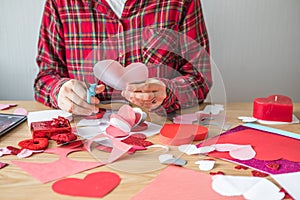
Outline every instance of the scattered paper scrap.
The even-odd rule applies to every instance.
[[[284,193],[279,191],[281,190],[274,184],[270,181],[264,178],[253,177],[233,176],[221,176],[217,175],[219,176],[214,176],[213,179],[212,186],[213,190],[224,196],[238,196],[243,195],[245,199],[252,199],[250,200],[259,199],[266,199],[279,200],[283,198],[284,197]]]
[[[9,108],[17,106],[17,104],[0,104],[0,110],[2,110],[9,109]]]
[[[8,165],[7,163],[0,162],[0,169],[1,169]]]
[[[180,166],[184,166],[187,162],[186,160],[179,158],[173,158],[175,157],[171,154],[163,154],[159,156],[159,161],[163,164],[170,164]]]
[[[60,194],[65,195],[75,196],[86,197],[100,198],[103,197],[109,193],[115,188],[118,186],[121,180],[119,176],[117,174],[110,172],[94,172],[96,173],[88,174],[84,179],[72,178],[68,178],[56,181],[52,186],[53,191]]]
[[[215,164],[215,160],[208,159],[204,160],[201,160],[194,163],[199,165],[199,169],[203,171],[209,171],[213,169]]]
[[[26,149],[22,149],[21,152],[20,151],[17,155],[17,157],[21,158],[25,158],[29,157],[34,153],[39,153],[44,151],[42,150],[34,150]]]
[[[23,115],[27,116],[28,115],[28,111],[24,108],[16,108],[13,113],[14,114],[19,115]]]
[[[11,150],[10,150],[6,147],[2,148],[0,148],[0,157],[4,155],[8,155],[11,154]]]

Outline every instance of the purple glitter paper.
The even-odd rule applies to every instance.
[[[282,174],[286,173],[299,172],[300,170],[300,162],[295,162],[284,159],[277,160],[271,161],[259,160],[254,158],[249,160],[228,159],[223,159],[225,160],[243,165],[263,172],[269,174]],[[250,129],[257,130],[259,129],[256,129],[240,125],[234,128],[223,133],[220,136],[216,136],[219,137],[228,134],[240,131]],[[279,167],[277,170],[266,167],[268,166],[266,165],[270,163],[275,163],[279,165]],[[200,147],[202,143],[205,143],[205,141],[197,145],[197,147]],[[264,132],[269,133],[271,133],[267,131],[259,130]]]

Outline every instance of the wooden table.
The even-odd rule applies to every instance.
[[[11,164],[11,160],[20,160],[15,156],[11,155],[0,157],[0,162],[8,163],[9,165],[0,170],[0,199],[7,200],[42,199],[90,199],[92,198],[71,197],[57,194],[51,190],[51,186],[54,181],[46,184],[42,184],[34,178],[27,174],[26,172]],[[150,171],[145,173],[130,173],[120,170],[116,170],[108,166],[104,166],[93,169],[77,174],[70,176],[73,177],[82,178],[88,174],[100,171],[109,171],[117,173],[121,178],[121,182],[119,186],[102,199],[129,199],[148,184],[157,176],[164,166],[159,169]],[[252,116],[252,103],[228,103],[226,106],[226,123],[232,124],[232,128],[243,123],[236,118],[239,116]],[[0,147],[5,147],[9,145],[17,147],[19,141],[30,138],[31,134],[26,122],[0,138]],[[237,170],[234,168],[235,164],[216,159],[217,163],[212,172],[222,171],[227,175],[236,175],[251,176],[251,169],[245,170]],[[16,103],[20,107],[25,108],[29,111],[35,111],[49,109],[43,105],[32,101],[0,101],[0,103]],[[25,159],[25,161],[40,162],[50,162],[57,159],[56,155],[43,153],[41,154],[37,154]],[[197,170],[199,171],[198,166],[194,162],[200,159],[199,155],[195,156],[190,156],[182,155],[182,158],[188,161],[186,168]],[[76,160],[94,161],[94,158],[86,152],[78,152],[76,153],[72,153],[69,157]],[[300,134],[300,128],[299,124],[294,124],[292,125],[277,125],[273,127],[293,132]],[[294,114],[300,119],[300,103],[296,103],[294,106]],[[0,113],[12,113],[15,108],[11,108]],[[155,136],[150,139],[157,142],[157,136]],[[51,143],[50,147],[55,147],[55,143]],[[266,177],[270,180],[273,181],[271,177]]]

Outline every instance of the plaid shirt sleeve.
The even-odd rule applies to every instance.
[[[54,2],[47,0],[45,5],[44,12],[40,29],[40,33],[38,45],[38,55],[36,60],[39,67],[39,72],[35,80],[34,86],[35,90],[35,99],[40,102],[44,103],[46,105],[51,107],[58,108],[57,102],[57,98],[60,87],[67,81],[69,80],[69,76],[66,65],[65,60],[65,47],[62,28],[62,25],[58,16],[58,11],[56,6]]]
[[[167,85],[167,98],[164,100],[163,105],[168,113],[181,108],[182,109],[197,105],[199,103],[203,102],[207,95],[212,84],[212,80],[210,67],[209,44],[208,36],[202,11],[200,0],[191,0],[189,4],[186,4],[186,13],[183,13],[184,19],[178,30],[185,36],[180,41],[181,54],[188,62],[181,64],[179,71],[183,75],[170,80],[160,79]]]

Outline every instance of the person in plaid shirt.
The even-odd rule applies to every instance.
[[[200,0],[125,0],[46,0],[39,37],[37,61],[39,72],[34,82],[35,96],[36,100],[54,108],[59,108],[76,114],[87,115],[99,112],[97,105],[102,101],[111,100],[114,90],[98,80],[95,90],[96,96],[91,98],[90,105],[86,100],[86,93],[87,89],[83,81],[93,79],[89,64],[96,64],[87,58],[99,47],[109,55],[112,48],[107,41],[117,36],[118,50],[119,55],[113,58],[125,67],[134,62],[141,62],[149,66],[149,80],[144,83],[128,85],[120,94],[133,104],[150,109],[156,108],[161,105],[169,112],[182,108],[193,106],[206,98],[212,82],[211,77],[209,55],[209,42]],[[175,47],[188,56],[183,59],[182,55],[167,50]],[[138,40],[145,40],[142,47],[136,47],[137,40],[136,33],[142,33]],[[176,35],[171,33],[177,33],[186,36],[183,40],[178,41]],[[176,76],[165,77],[166,74],[172,74],[172,70],[177,72]],[[160,45],[167,48],[157,48],[157,41],[163,41]],[[118,37],[127,32],[131,33],[129,37]],[[166,71],[156,66],[167,66]],[[200,50],[194,43],[188,40],[195,41],[201,48]],[[165,37],[153,37],[157,33]],[[111,40],[112,44],[117,40]],[[161,75],[163,70],[165,74]]]

